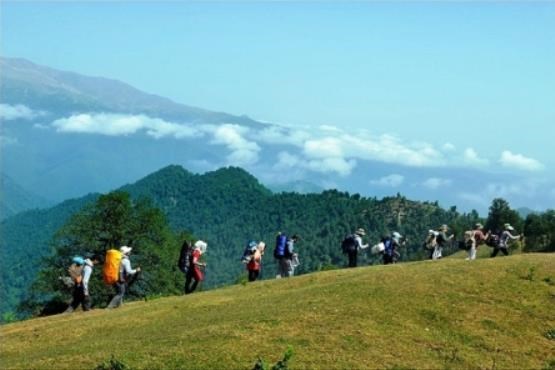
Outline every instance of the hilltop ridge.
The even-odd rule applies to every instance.
[[[555,288],[555,254],[529,254],[469,262],[453,259],[434,262],[430,261],[319,272],[297,277],[239,285],[193,294],[125,304],[122,308],[112,311],[102,310],[36,319],[1,326],[2,344],[0,354],[4,366],[15,369],[25,368],[46,369],[92,368],[113,356],[130,367],[140,369],[172,368],[221,369],[251,368],[258,356],[272,363],[278,360],[287,346],[292,346],[295,354],[290,368],[333,369],[408,368],[552,368],[555,358],[555,343],[552,338],[555,322],[551,309]]]

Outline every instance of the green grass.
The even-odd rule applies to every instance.
[[[251,369],[259,357],[268,363],[276,363],[290,345],[296,352],[289,365],[293,369],[334,369],[383,368],[387,369],[528,368],[547,368],[554,362],[555,342],[547,336],[555,326],[555,287],[547,282],[555,280],[555,254],[521,254],[506,258],[480,259],[470,262],[455,258],[385,266],[377,266],[321,272],[292,278],[258,282],[184,296],[165,298],[147,302],[133,302],[113,311],[103,310],[42,318],[1,326],[0,367],[28,369],[91,369],[114,358],[133,369],[167,369],[175,368],[198,369]],[[527,279],[532,268],[533,279]]]

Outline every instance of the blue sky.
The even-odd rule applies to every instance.
[[[297,127],[334,127],[354,133],[362,129],[373,135],[390,135],[404,142],[424,143],[444,152],[458,153],[452,157],[491,172],[502,171],[555,180],[555,159],[552,148],[555,131],[555,2],[549,2],[270,2],[223,2],[193,3],[176,1],[163,3],[2,2],[1,29],[1,53],[6,56],[26,58],[40,64],[84,74],[118,79],[145,91],[168,97],[180,103],[236,114],[246,114],[256,119]],[[318,144],[334,150],[336,143],[328,140]]]

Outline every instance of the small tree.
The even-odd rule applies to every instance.
[[[143,271],[140,279],[130,288],[127,297],[133,299],[155,294],[169,294],[179,292],[181,283],[176,277],[177,272],[176,263],[179,243],[171,232],[161,211],[153,206],[149,199],[141,199],[134,203],[126,192],[116,191],[102,196],[93,204],[76,213],[56,234],[52,242],[53,254],[42,261],[42,268],[32,288],[32,294],[20,308],[32,314],[41,312],[45,314],[59,312],[69,299],[69,291],[62,288],[58,277],[66,275],[66,270],[73,256],[82,255],[88,252],[104,255],[107,250],[125,245],[131,246],[133,250],[132,260],[134,266],[141,266]],[[93,304],[102,306],[106,304],[113,293],[112,288],[103,284],[100,265],[94,271],[90,281]]]

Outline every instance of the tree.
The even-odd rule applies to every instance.
[[[129,299],[141,298],[156,294],[177,294],[180,290],[182,276],[177,270],[175,262],[179,251],[179,242],[170,230],[162,211],[153,206],[150,200],[142,198],[133,203],[128,193],[117,191],[99,197],[97,201],[74,215],[56,234],[52,242],[53,254],[43,260],[42,268],[32,288],[32,294],[21,308],[31,313],[55,313],[61,309],[69,298],[69,293],[60,287],[59,277],[64,276],[73,256],[89,253],[97,253],[103,255],[109,249],[127,245],[133,248],[132,260],[134,265],[142,267],[143,272],[141,278],[132,286],[127,295]],[[113,289],[104,285],[101,280],[101,267],[95,269],[90,283],[93,301],[98,307],[107,304]]]
[[[488,217],[485,226],[486,230],[490,230],[494,232],[498,232],[504,230],[504,224],[507,223],[511,224],[516,230],[522,230],[523,222],[517,211],[510,208],[509,203],[505,200],[501,198],[497,198],[492,201],[489,211]]]

